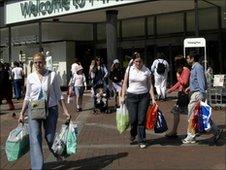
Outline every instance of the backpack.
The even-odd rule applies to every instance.
[[[166,66],[162,63],[164,62],[163,60],[160,64],[160,61],[157,66],[157,70],[156,70],[158,74],[164,74],[165,72]]]

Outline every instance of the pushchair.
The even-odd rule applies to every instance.
[[[94,102],[94,106],[93,113],[95,114],[99,112],[104,113],[109,113],[108,108],[108,100],[110,96],[110,91],[108,87],[106,82],[102,80],[98,81],[95,85],[94,83],[93,88],[94,95],[93,93]]]

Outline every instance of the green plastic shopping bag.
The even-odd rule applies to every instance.
[[[121,104],[119,109],[117,109],[116,114],[116,120],[117,130],[118,130],[120,134],[122,133],[128,128],[129,124],[129,114],[125,104]]]
[[[19,124],[16,129],[12,130],[9,135],[7,139],[5,149],[8,161],[14,161],[18,159],[28,152],[30,148],[29,147],[29,137],[28,128],[28,124]]]
[[[77,130],[77,125],[72,122],[70,122],[69,127],[68,133],[67,135],[67,139],[66,150],[68,155],[75,154],[77,150],[77,134],[76,136]]]

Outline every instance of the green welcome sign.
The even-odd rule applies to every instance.
[[[10,3],[6,4],[6,24],[10,24],[15,23],[27,21],[38,19],[42,19],[44,18],[58,16],[68,14],[76,13],[86,11],[99,9],[112,7],[134,3],[140,2],[146,0],[24,0],[18,2]]]

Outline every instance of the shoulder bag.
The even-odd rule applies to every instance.
[[[49,87],[50,87],[51,76],[51,72],[50,71],[48,76],[47,93],[47,99],[32,100],[30,103],[31,111],[31,119],[36,119],[34,120],[42,119],[46,119],[48,115],[48,104],[50,93]]]

